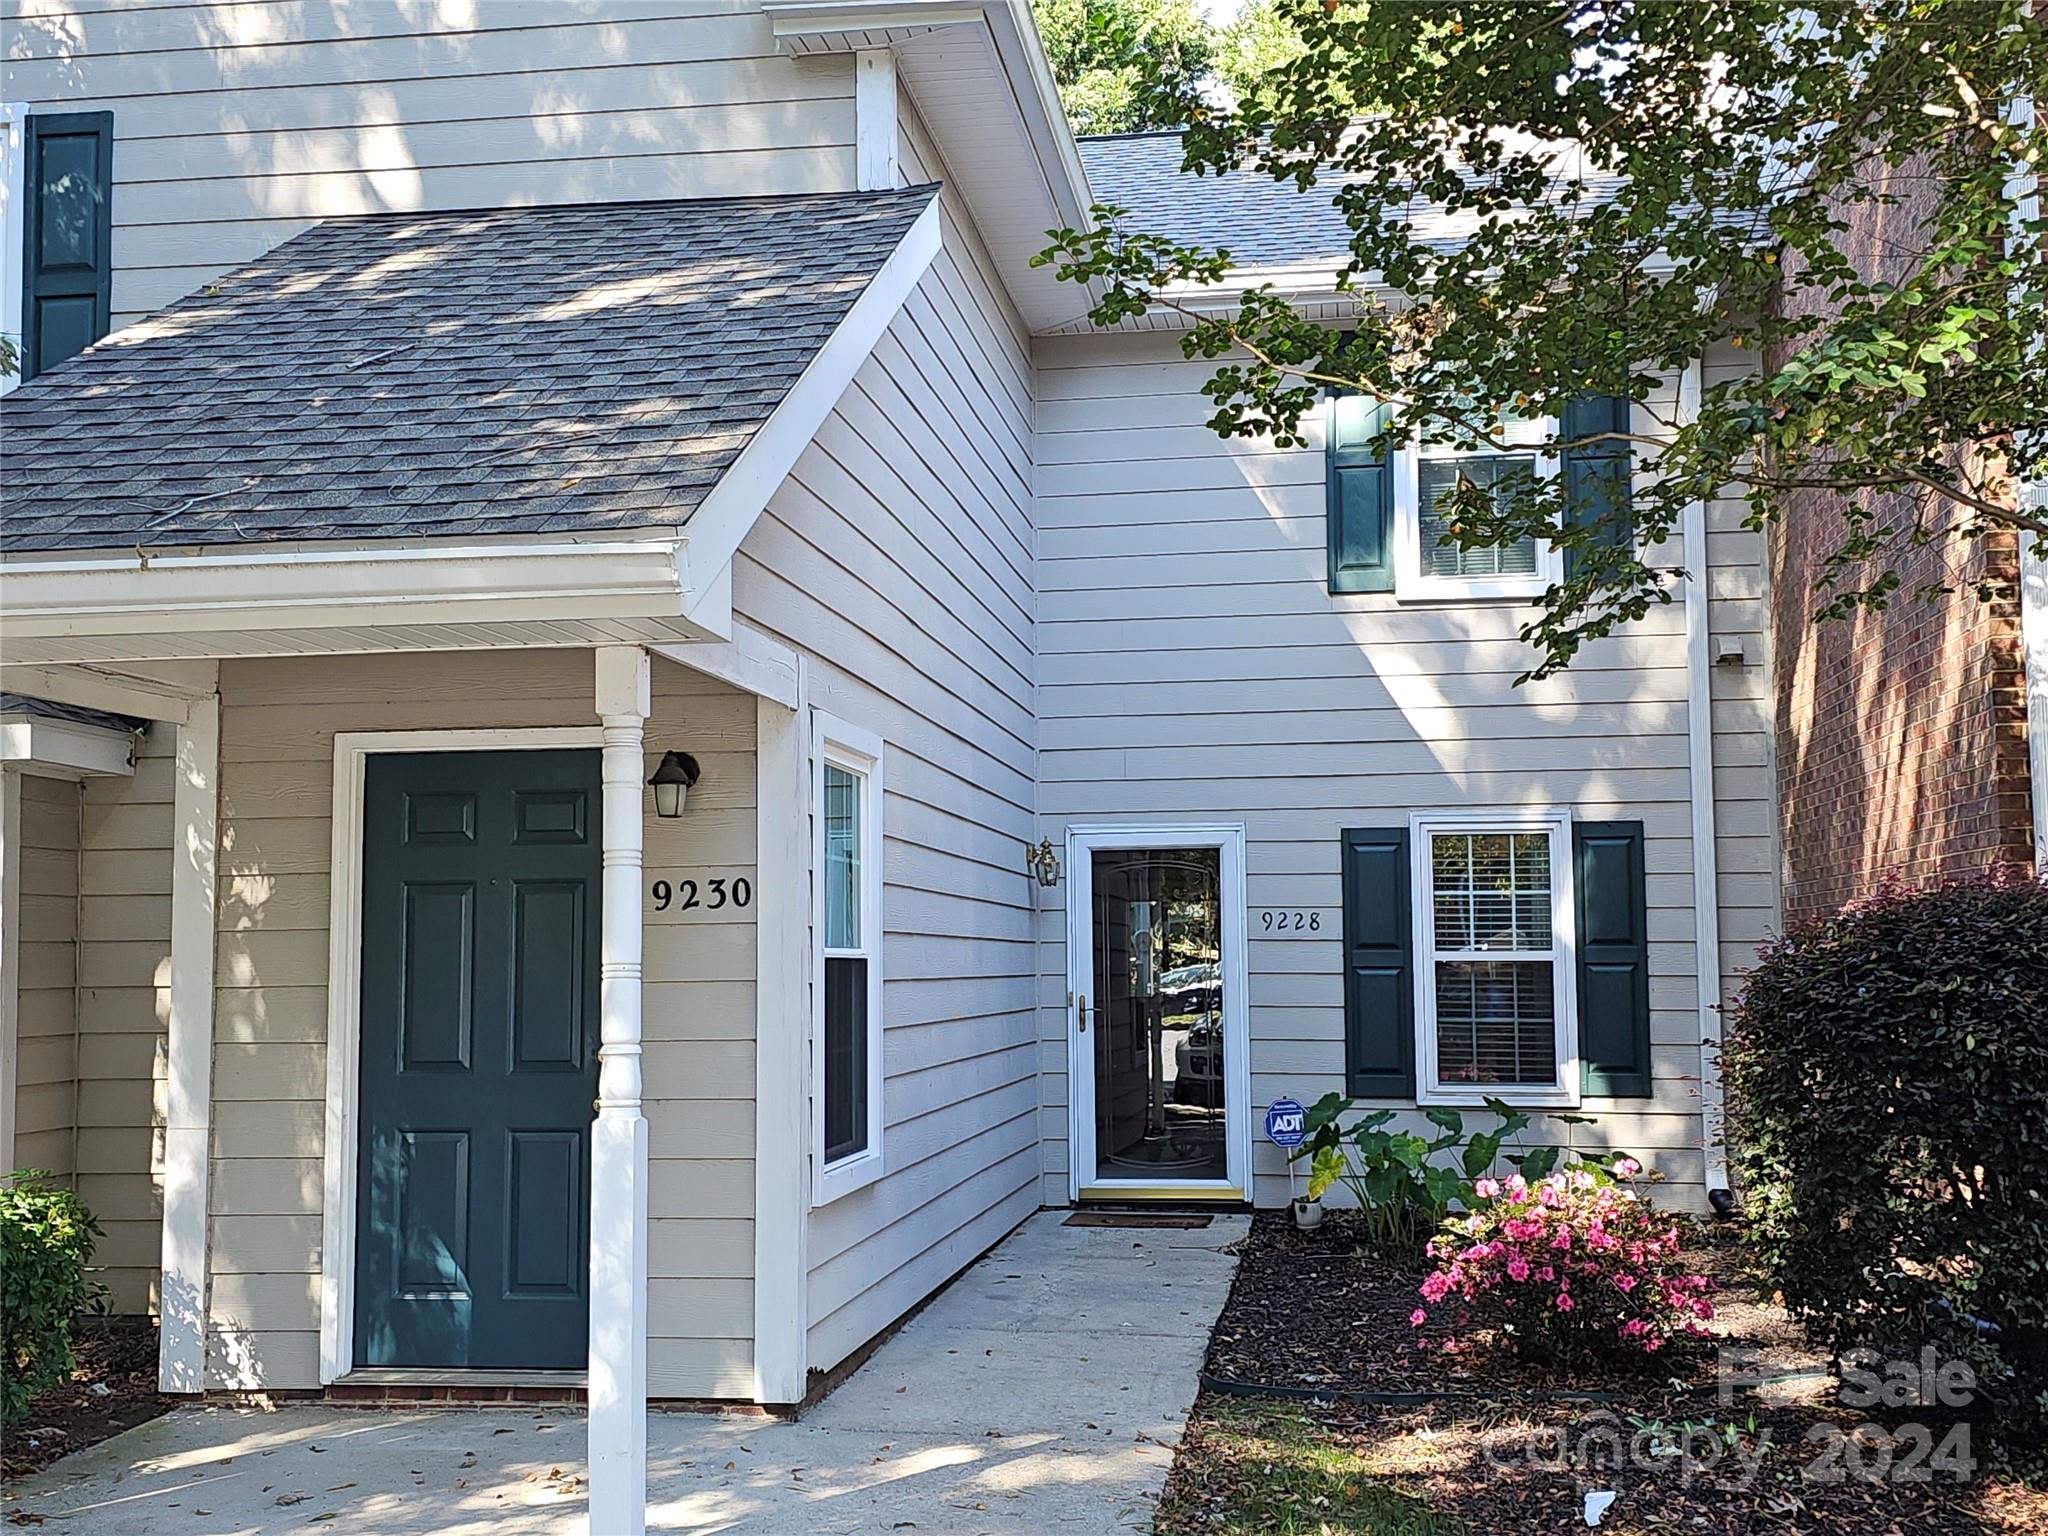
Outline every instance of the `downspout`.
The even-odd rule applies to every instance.
[[[1707,513],[1705,501],[1693,501],[1682,516],[1682,557],[1686,574],[1685,616],[1689,785],[1695,928],[1697,1023],[1700,1042],[1700,1107],[1706,1196],[1717,1215],[1733,1213],[1724,1139],[1724,1095],[1719,1054],[1721,1046],[1719,901],[1711,704],[1711,645]],[[1686,366],[1679,378],[1678,420],[1682,426],[1696,420],[1700,406],[1701,366],[1697,359]]]

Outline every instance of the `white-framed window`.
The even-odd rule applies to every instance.
[[[874,1181],[883,1171],[883,788],[885,747],[878,736],[820,711],[813,711],[812,855],[813,1015],[812,1067],[814,1204],[822,1204]]]
[[[1561,554],[1547,541],[1530,538],[1508,546],[1467,549],[1441,542],[1455,515],[1451,498],[1461,479],[1483,488],[1511,486],[1517,478],[1547,478],[1557,474],[1556,456],[1539,451],[1544,443],[1555,440],[1557,423],[1553,417],[1508,420],[1496,435],[1506,444],[1505,450],[1476,442],[1425,443],[1414,437],[1393,455],[1395,589],[1398,600],[1536,597],[1562,575]]]
[[[1576,1014],[1571,820],[1568,812],[1507,810],[1493,813],[1417,814],[1410,818],[1420,1102],[1475,1103],[1488,1094],[1516,1104],[1559,1106],[1577,1103],[1580,1071]]]

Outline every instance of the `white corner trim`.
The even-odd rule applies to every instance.
[[[0,1178],[15,1170],[15,1121],[18,1086],[18,1016],[20,924],[20,874],[21,774],[0,764]]]
[[[807,799],[809,787],[806,702],[799,668],[798,698],[790,704],[757,698],[757,887],[774,895],[757,908],[757,1038],[755,1166],[754,1399],[764,1405],[802,1402],[808,1378],[807,1244],[809,1004]]]
[[[499,539],[480,543],[437,545],[387,540],[371,546],[199,550],[180,554],[130,551],[16,556],[0,565],[0,641],[140,634],[199,634],[246,628],[333,628],[369,625],[510,620],[669,617],[680,613],[691,588],[686,534],[667,530],[654,537],[596,541]]]
[[[934,260],[940,248],[940,216],[936,194],[788,392],[698,507],[689,523],[693,568],[708,579],[728,565],[748,532]]]
[[[856,164],[856,188],[860,190],[887,190],[898,185],[899,111],[893,49],[886,47],[860,49],[855,56]]]
[[[2035,866],[2038,874],[2048,875],[2048,553],[2041,552],[2041,541],[2023,529],[2020,535],[2021,635],[2028,732]],[[2021,489],[2022,502],[2039,514],[2048,513],[2048,481],[2036,481]]]
[[[353,1341],[359,1096],[359,1026],[362,922],[361,902],[364,786],[368,757],[375,753],[590,748],[602,746],[601,727],[340,732],[334,738],[330,873],[330,911],[328,968],[320,1308],[320,1382],[330,1385],[353,1369]]]
[[[105,776],[127,776],[133,773],[134,737],[129,731],[29,715],[0,718],[0,762],[17,765],[24,771],[50,777],[70,779]]]
[[[1681,556],[1687,574],[1684,609],[1687,667],[1688,774],[1695,930],[1697,1031],[1700,1044],[1700,1115],[1705,1164],[1704,1183],[1709,1191],[1728,1188],[1723,1085],[1720,1059],[1722,986],[1720,947],[1715,774],[1713,768],[1711,618],[1706,503],[1697,501],[1687,504],[1681,519]],[[1696,359],[1680,372],[1677,420],[1682,425],[1696,419],[1701,404],[1702,370]]]
[[[34,108],[24,103],[0,102],[0,332],[13,340],[19,353],[26,324],[24,260],[27,144],[26,120]],[[0,396],[12,391],[21,381],[17,370],[0,374]]]
[[[886,746],[879,735],[815,708],[811,713],[810,824],[811,899],[808,905],[811,956],[810,1021],[812,1206],[822,1206],[878,1180],[886,1171],[884,1093],[884,955],[886,939],[884,900]],[[861,776],[859,843],[860,872],[859,951],[867,959],[867,1128],[863,1150],[829,1164],[825,1163],[825,1039],[824,772],[829,762]]]
[[[159,1386],[165,1393],[203,1392],[206,1380],[210,1126],[214,1008],[218,827],[219,703],[216,695],[193,703],[186,722],[176,728],[173,799],[172,889],[162,1198]]]

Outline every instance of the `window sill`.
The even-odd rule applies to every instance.
[[[815,1173],[812,1206],[815,1210],[877,1181],[885,1171],[883,1156],[878,1147],[847,1157],[829,1165],[820,1164]]]
[[[1540,599],[1552,584],[1548,576],[1490,579],[1485,578],[1462,580],[1416,580],[1397,588],[1394,595],[1399,603],[1454,603],[1480,601],[1513,601],[1528,602]]]
[[[1545,1110],[1575,1110],[1581,1105],[1581,1095],[1556,1087],[1531,1087],[1523,1085],[1456,1084],[1423,1089],[1416,1096],[1417,1107],[1485,1108],[1485,1099],[1492,1098],[1518,1109]]]

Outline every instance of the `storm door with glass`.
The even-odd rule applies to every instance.
[[[1165,837],[1143,846],[1099,846],[1098,839],[1077,834],[1074,890],[1076,1003],[1072,1054],[1079,1078],[1076,1111],[1077,1195],[1100,1198],[1241,1197],[1240,1134],[1244,1121],[1241,904],[1228,895],[1241,878],[1236,846],[1228,837],[1182,843]]]

